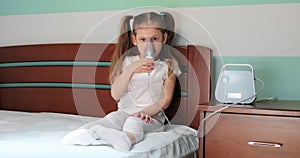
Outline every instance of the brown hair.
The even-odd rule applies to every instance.
[[[137,51],[131,51],[134,46],[132,40],[132,35],[136,36],[136,28],[147,27],[147,25],[156,26],[156,28],[160,30],[162,34],[167,33],[168,35],[167,39],[165,44],[171,46],[174,39],[174,34],[175,24],[173,16],[169,13],[165,12],[161,12],[160,14],[153,12],[148,12],[133,16],[126,16],[122,18],[120,32],[114,53],[112,57],[110,69],[110,77],[109,77],[111,84],[116,76],[122,72],[122,62],[124,57],[123,55],[126,51],[130,55],[137,55]],[[166,59],[173,59],[171,53],[170,48],[168,48],[163,45],[161,51],[163,51],[166,53],[158,53],[161,54],[157,57],[163,60]],[[133,21],[132,26],[130,25],[132,19]]]

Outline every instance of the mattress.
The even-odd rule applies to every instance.
[[[140,158],[145,157],[167,157],[197,157],[198,142],[198,138],[196,137],[197,131],[189,127],[181,125],[166,125],[166,129],[164,132],[150,133],[145,134],[145,138],[140,142],[132,146],[131,151],[119,151],[115,150],[107,143],[99,141],[89,146],[67,145],[60,144],[61,139],[69,132],[88,122],[93,121],[100,118],[56,113],[48,113],[44,112],[40,113],[21,112],[0,110],[0,157],[7,158],[15,158],[24,157],[37,158],[44,157],[42,158],[70,157],[74,158],[79,157],[97,158],[102,157],[118,158],[125,157],[136,157]]]

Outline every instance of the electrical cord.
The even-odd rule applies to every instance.
[[[255,80],[260,81],[262,85],[260,90],[253,95],[245,99],[240,100],[231,104],[229,104],[211,113],[202,120],[199,126],[197,134],[188,135],[178,132],[173,128],[171,128],[174,132],[174,133],[187,137],[198,137],[202,135],[200,134],[204,126],[204,123],[213,116],[232,106],[236,105],[253,98],[254,97],[255,97],[262,92],[264,88],[264,84],[263,80],[256,78],[255,79]],[[171,127],[173,126],[172,124],[166,115],[163,109],[161,107],[160,110],[162,112],[163,116],[166,120],[168,125]],[[148,75],[148,89],[151,100],[153,101],[150,88],[151,84],[150,75]]]
[[[229,104],[211,113],[202,120],[199,126],[198,131],[198,136],[202,136],[201,133],[203,129],[204,125],[205,122],[210,118],[218,113],[222,112],[222,111],[235,105],[240,104],[243,102],[253,98],[260,94],[263,91],[264,87],[264,81],[258,78],[255,78],[255,80],[260,81],[262,85],[260,90],[253,95],[245,99],[240,100],[231,104]]]
[[[276,97],[272,96],[273,97],[258,99],[260,100],[255,100],[255,104],[257,102],[270,101],[275,101],[278,99]]]
[[[259,91],[258,91],[253,95],[245,99],[240,100],[231,104],[229,104],[211,113],[202,120],[199,126],[197,134],[188,135],[181,133],[177,132],[173,127],[172,129],[175,133],[186,137],[197,137],[202,136],[201,133],[204,126],[204,123],[213,116],[232,106],[236,105],[253,98],[260,94],[263,91],[264,87],[264,81],[258,78],[256,78],[254,79],[260,82],[261,82],[261,87]],[[167,122],[170,127],[172,127],[172,125],[170,121],[162,109],[160,109]],[[151,94],[150,92],[150,97],[152,97]],[[150,85],[148,83],[149,87],[150,89]]]

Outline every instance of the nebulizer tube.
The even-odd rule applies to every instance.
[[[145,47],[146,47],[145,50],[145,58],[149,59],[154,60],[155,48],[154,50],[153,41],[152,43],[151,39],[148,39],[146,44]],[[148,90],[151,101],[153,101],[154,100],[152,95],[151,92],[151,78],[150,74],[151,74],[149,71],[148,76]],[[171,128],[173,132],[179,135],[186,137],[198,137],[197,134],[187,135],[181,132],[176,131],[174,128]],[[164,116],[166,120],[168,125],[171,127],[172,125],[170,121],[166,115],[163,109],[162,108],[161,106],[160,108],[161,113],[162,111],[163,118]]]
[[[153,46],[151,42],[151,39],[148,39],[146,45],[145,58],[153,60],[154,58],[154,50]],[[147,83],[148,87],[148,90],[151,101],[153,101],[153,99],[151,93],[151,87],[150,89],[151,83],[150,79],[151,75],[150,77],[150,72],[148,72],[148,85]]]

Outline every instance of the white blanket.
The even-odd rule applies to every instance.
[[[88,122],[93,121],[100,118],[53,113],[39,113],[17,112],[0,110],[0,158],[17,158],[21,157],[26,158],[58,158],[65,157],[80,158],[84,157],[89,158],[98,157],[96,158],[106,157],[110,158],[129,157],[136,157],[140,158],[145,157],[164,157],[168,158],[173,157],[197,157],[198,139],[196,136],[197,131],[189,127],[180,125],[166,126],[166,132],[152,133],[145,134],[144,140],[134,145],[129,152],[123,152],[115,150],[108,145],[102,142],[97,142],[93,145],[89,146],[83,146],[61,145],[60,141],[62,137],[72,130]]]

